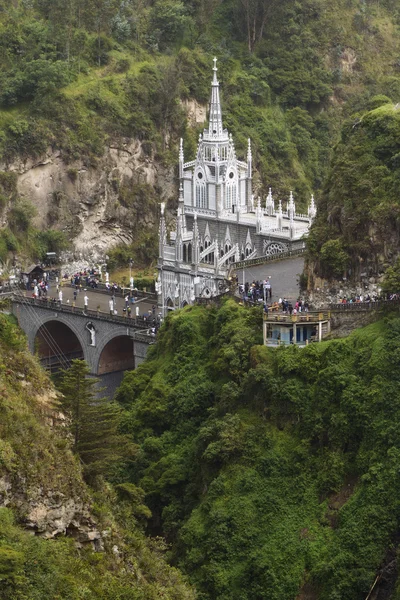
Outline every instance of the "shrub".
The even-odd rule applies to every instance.
[[[329,278],[341,278],[345,271],[349,261],[349,257],[342,247],[342,243],[338,238],[333,240],[329,240],[323,244],[320,253],[320,260],[322,269],[325,275]]]

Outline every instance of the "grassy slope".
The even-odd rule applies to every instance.
[[[26,348],[26,341],[16,326],[0,313],[0,481],[5,475],[11,483],[13,495],[9,506],[0,508],[0,598],[6,600],[41,600],[46,597],[67,600],[89,599],[154,600],[162,596],[170,600],[193,598],[191,591],[183,583],[180,574],[166,565],[161,544],[145,539],[127,504],[117,498],[110,488],[96,494],[95,501],[82,479],[80,466],[70,450],[68,441],[57,427],[50,427],[56,405],[54,390],[48,378]],[[52,540],[46,540],[30,535],[19,524],[24,518],[30,502],[36,502],[38,489],[43,496],[49,493],[91,505],[99,527],[106,531],[104,552],[96,553],[89,547],[78,551],[73,541],[62,537]],[[111,549],[115,543],[119,549],[119,556],[115,555]]]

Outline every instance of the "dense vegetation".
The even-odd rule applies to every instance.
[[[378,598],[400,598],[400,589],[396,589],[396,557],[400,519],[399,440],[400,408],[398,361],[400,320],[396,315],[353,333],[349,338],[314,344],[305,349],[294,347],[275,350],[259,346],[261,326],[258,309],[247,311],[229,301],[219,309],[194,307],[170,315],[147,362],[126,376],[117,397],[126,408],[125,430],[141,448],[128,474],[132,482],[144,488],[152,515],[148,530],[164,534],[171,545],[171,560],[189,574],[203,600],[262,600],[294,600],[302,589],[305,597],[321,600],[365,600],[380,570],[384,573],[377,585]],[[385,566],[393,574],[386,578]]]
[[[343,118],[367,106],[369,99],[377,94],[385,94],[395,102],[399,93],[398,62],[398,8],[395,0],[304,0],[300,3],[289,0],[203,0],[183,3],[179,0],[137,1],[133,0],[20,0],[12,3],[2,0],[0,4],[0,158],[5,166],[14,160],[40,156],[49,146],[59,149],[64,160],[69,164],[78,159],[88,166],[95,166],[107,143],[115,139],[136,138],[140,140],[143,154],[167,165],[175,165],[178,137],[184,136],[186,157],[193,156],[199,130],[187,127],[181,100],[193,98],[202,103],[208,100],[211,58],[217,54],[226,124],[236,139],[238,156],[245,154],[247,136],[253,139],[256,192],[265,192],[270,184],[278,196],[286,198],[290,189],[295,191],[299,205],[304,208],[311,192],[321,190],[331,154]],[[121,206],[152,206],[159,191],[137,180],[126,185],[116,180],[111,182],[116,189]],[[154,240],[139,239],[139,243],[148,248]],[[70,166],[71,181],[77,176],[76,167]],[[8,210],[11,199],[0,210]]]
[[[162,597],[168,600],[193,599],[192,592],[184,584],[178,571],[167,566],[163,555],[166,549],[161,541],[144,539],[141,523],[150,513],[144,504],[141,490],[128,483],[113,489],[105,482],[94,494],[83,482],[80,463],[73,455],[63,422],[59,420],[59,408],[53,388],[48,378],[26,348],[26,340],[15,324],[0,313],[0,578],[0,599],[5,600],[41,600],[45,598],[69,600],[155,600]],[[104,550],[96,553],[88,542],[79,550],[74,540],[61,535],[54,539],[45,539],[22,529],[28,514],[38,506],[42,509],[45,497],[54,499],[53,511],[60,512],[60,505],[83,502],[92,509],[92,518],[103,533]]]
[[[386,96],[377,96],[371,100],[372,110],[359,112],[345,123],[340,141],[336,147],[329,175],[326,181],[318,215],[308,242],[309,255],[319,274],[329,278],[348,276],[358,278],[360,274],[371,275],[381,272],[397,258],[399,243],[400,209],[399,197],[400,191],[400,118],[399,105],[393,105]],[[398,287],[391,290],[397,293]]]

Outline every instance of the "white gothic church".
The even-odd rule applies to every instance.
[[[255,200],[252,191],[252,162],[251,143],[249,138],[246,162],[237,159],[232,136],[223,126],[216,62],[214,58],[208,126],[199,137],[196,159],[185,163],[183,144],[181,139],[179,155],[179,196],[176,229],[167,235],[163,202],[161,209],[157,290],[160,307],[165,311],[193,303],[197,297],[212,297],[220,292],[233,262],[277,254],[302,247],[312,221],[317,213],[313,196],[306,215],[297,213],[292,192],[283,211],[281,198],[276,208],[271,189],[263,204],[260,198]]]

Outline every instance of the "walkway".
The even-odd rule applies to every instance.
[[[235,271],[241,284],[243,280],[250,283],[257,280],[263,280],[271,275],[272,302],[276,301],[281,297],[296,301],[300,294],[299,285],[299,277],[303,270],[304,266],[304,257],[298,257],[249,267]]]
[[[88,302],[88,309],[92,311],[97,311],[97,307],[100,306],[100,311],[109,314],[109,301],[111,298],[111,294],[106,294],[98,292],[89,288],[84,292],[84,288],[78,293],[75,305],[77,309],[84,309],[84,296],[87,295],[89,299]],[[133,318],[136,314],[136,306],[139,306],[140,317],[142,316],[150,310],[152,309],[153,302],[149,302],[145,297],[133,305],[131,304]],[[74,298],[74,288],[67,286],[62,287],[63,298],[62,303],[72,306]],[[124,298],[116,296],[115,301],[115,305],[118,316],[124,316],[123,309],[125,305]],[[53,297],[58,299],[58,295],[56,291],[56,286],[52,283],[47,297]],[[27,292],[27,298],[32,296]]]

